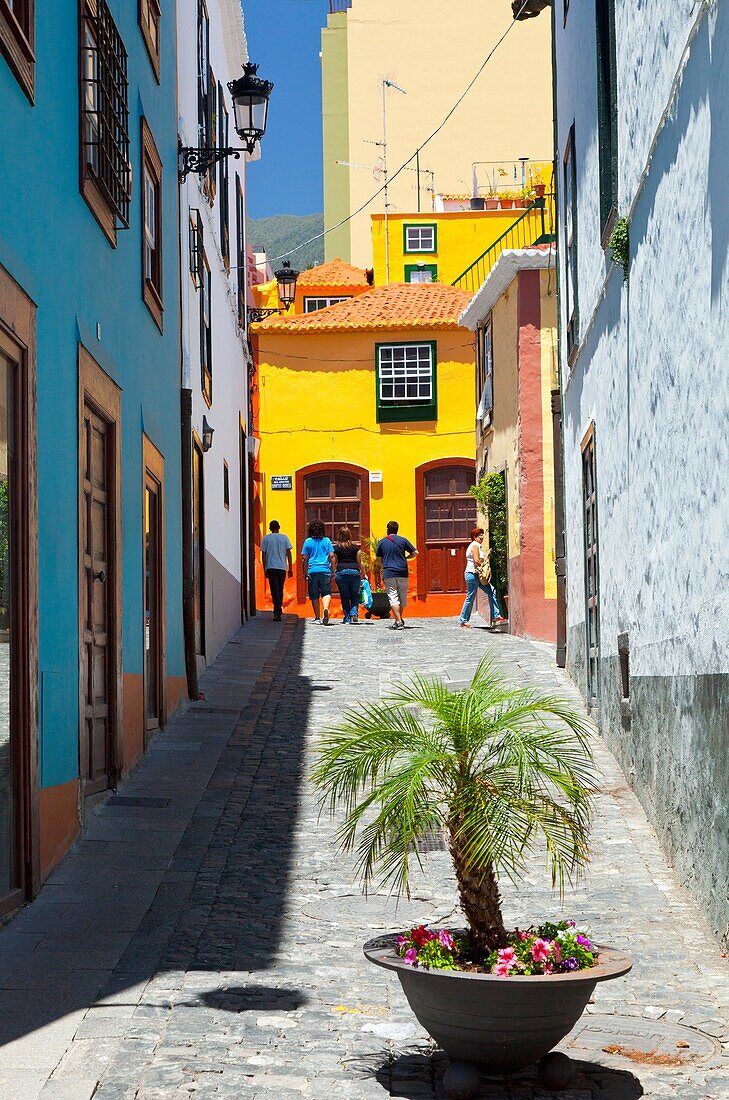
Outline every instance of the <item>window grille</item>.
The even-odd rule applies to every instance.
[[[86,1],[83,8],[82,31],[82,139],[85,173],[91,175],[115,219],[125,228],[129,227],[131,172],[129,157],[127,56],[123,43],[105,0]]]
[[[429,402],[433,401],[432,368],[432,348],[430,344],[404,345],[382,346],[379,350],[379,367],[380,401],[409,403],[418,402]]]
[[[204,248],[203,239],[203,227],[199,209],[190,207],[189,216],[189,266],[191,277],[196,288],[200,287],[201,277],[201,252]]]

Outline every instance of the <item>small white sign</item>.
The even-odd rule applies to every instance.
[[[369,479],[370,483],[382,483],[383,479],[382,471],[377,471],[371,470],[369,473]]]

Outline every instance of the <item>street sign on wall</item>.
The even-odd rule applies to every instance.
[[[292,475],[271,475],[271,490],[292,490]]]

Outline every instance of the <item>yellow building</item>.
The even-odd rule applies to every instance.
[[[475,481],[474,384],[474,343],[472,334],[458,326],[457,317],[470,301],[468,293],[441,284],[377,286],[315,312],[280,315],[251,327],[256,365],[255,428],[260,444],[257,465],[257,539],[275,518],[296,545],[296,580],[287,582],[285,606],[305,614],[306,591],[298,557],[309,521],[321,518],[331,538],[345,522],[366,549],[372,536],[384,536],[388,520],[397,519],[401,530],[420,549],[411,580],[412,614],[456,614],[463,599],[464,552],[475,517],[475,504],[467,489]],[[259,606],[266,606],[264,580],[259,574],[257,589]],[[317,269],[307,273],[307,289],[315,297]]]
[[[461,0],[456,6],[443,0],[335,0],[322,36],[324,223],[329,228],[366,202],[383,180],[355,165],[376,166],[382,150],[373,144],[383,139],[383,80],[392,81],[407,93],[386,87],[388,169],[391,173],[408,159],[446,116],[513,19],[510,0]],[[552,145],[551,30],[548,19],[533,19],[523,23],[501,43],[452,117],[420,154],[420,178],[414,162],[390,184],[389,200],[392,213],[427,209],[432,192],[486,196],[490,185],[520,187],[521,183],[505,165],[520,166],[520,158],[549,162]],[[382,194],[369,207],[326,237],[326,259],[336,256],[368,268],[372,263],[369,213],[384,210]]]
[[[389,215],[387,221],[388,250],[386,255],[384,214],[376,214],[371,217],[374,279],[376,285],[392,282],[438,282],[451,284],[479,257],[501,239],[513,247],[516,239],[529,244],[551,234],[551,205],[548,201],[543,208],[534,208],[530,199],[528,208],[512,208],[512,201],[496,209],[447,210],[429,213]]]

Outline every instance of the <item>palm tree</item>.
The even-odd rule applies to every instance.
[[[553,887],[563,885],[587,863],[593,765],[589,744],[591,725],[564,700],[508,683],[488,656],[480,662],[469,688],[453,692],[440,678],[415,675],[378,704],[362,703],[346,712],[341,723],[324,734],[313,776],[321,794],[321,805],[333,814],[343,810],[344,817],[335,838],[344,851],[354,851],[365,890],[375,881],[409,897],[411,858],[421,864],[416,842],[433,829],[446,832],[475,959],[506,943],[498,881],[501,875],[514,881],[523,869],[527,853],[537,841],[544,846]]]

